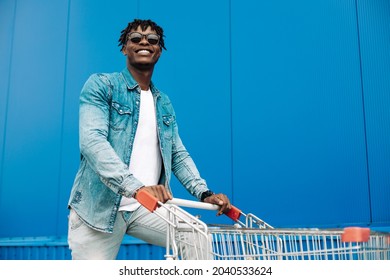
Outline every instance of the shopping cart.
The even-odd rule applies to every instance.
[[[235,207],[225,214],[235,221],[235,225],[207,225],[198,218],[192,215],[180,207],[187,207],[211,210],[218,210],[217,205],[180,199],[173,199],[164,204],[146,192],[141,190],[137,195],[138,201],[150,211],[157,215],[167,223],[167,238],[165,258],[169,260],[184,259],[206,260],[210,259],[219,260],[386,260],[390,259],[390,233],[372,231],[368,228],[350,227],[343,229],[294,229],[274,228],[253,214],[245,214]],[[156,207],[161,207],[165,209],[166,215],[160,214]]]

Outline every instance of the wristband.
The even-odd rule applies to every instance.
[[[200,200],[203,202],[206,198],[211,196],[214,195],[214,192],[213,192],[209,190],[206,191],[201,194],[201,196]]]

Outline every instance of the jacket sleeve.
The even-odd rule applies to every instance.
[[[129,170],[127,165],[121,160],[107,139],[109,130],[110,104],[112,90],[112,86],[107,76],[103,74],[94,74],[88,79],[83,88],[80,95],[79,126],[79,132],[80,152],[94,171],[98,174],[102,182],[114,192],[127,197],[132,197],[135,191],[144,185],[132,175]]]

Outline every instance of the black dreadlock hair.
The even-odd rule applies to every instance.
[[[147,20],[134,19],[134,21],[133,22],[129,22],[126,28],[121,31],[121,35],[118,41],[119,42],[118,46],[120,46],[122,51],[127,42],[128,38],[128,33],[132,31],[132,30],[136,30],[140,25],[143,32],[144,31],[149,27],[154,31],[160,36],[159,44],[160,48],[164,49],[166,50],[165,46],[164,41],[163,29],[154,22],[149,19]]]

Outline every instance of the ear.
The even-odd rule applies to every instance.
[[[126,49],[124,46],[123,49],[121,51],[124,56],[126,56],[127,55],[126,50]]]

